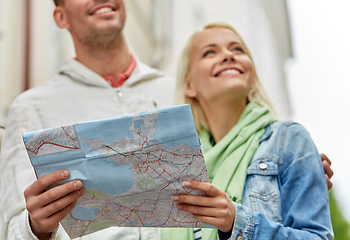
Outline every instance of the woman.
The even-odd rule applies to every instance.
[[[214,226],[218,229],[202,229],[202,239],[333,239],[333,235],[328,204],[327,187],[319,154],[306,130],[298,123],[275,121],[271,105],[258,79],[250,53],[241,38],[231,26],[223,23],[208,24],[202,31],[197,32],[190,38],[180,61],[178,80],[178,89],[179,103],[190,103],[197,129],[199,133],[211,183],[195,182],[184,182],[185,187],[205,191],[209,197],[182,195],[174,195],[173,199],[177,204],[178,209],[192,213],[197,220]],[[162,229],[162,239],[194,239],[193,229]]]

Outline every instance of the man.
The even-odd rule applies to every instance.
[[[55,77],[41,86],[32,89],[20,95],[14,102],[10,110],[0,158],[0,196],[1,215],[0,222],[0,239],[69,239],[59,223],[74,207],[78,198],[84,194],[81,181],[73,181],[46,191],[47,186],[69,177],[69,171],[60,171],[47,175],[36,180],[35,174],[26,153],[21,137],[21,133],[52,127],[112,117],[173,105],[175,83],[173,79],[165,76],[160,72],[141,63],[130,54],[122,31],[125,23],[126,13],[123,0],[55,0],[54,19],[59,27],[68,29],[72,35],[76,50],[76,59],[69,60]],[[158,230],[153,228],[122,228],[112,227],[81,238],[84,239],[159,239]],[[331,165],[324,161],[327,168]]]
[[[0,239],[36,239],[35,236],[41,239],[69,239],[62,227],[57,231],[58,223],[74,208],[76,201],[84,192],[81,181],[74,181],[52,189],[46,192],[44,191],[50,184],[61,180],[69,176],[69,172],[62,171],[47,175],[37,180],[25,151],[21,137],[22,133],[51,127],[112,117],[173,105],[175,82],[173,78],[165,77],[164,74],[141,63],[131,55],[122,32],[126,17],[126,12],[123,0],[57,0],[54,12],[54,19],[59,27],[68,29],[72,35],[76,50],[76,59],[69,60],[62,68],[59,74],[45,84],[21,94],[14,102],[9,113],[1,154],[1,228]],[[115,227],[101,231],[82,238],[87,239],[158,239],[158,230],[151,228],[119,228]]]

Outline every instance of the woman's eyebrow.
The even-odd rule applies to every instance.
[[[213,43],[211,44],[206,45],[199,50],[202,50],[209,47],[213,47],[217,46],[217,45]]]
[[[232,42],[231,43],[230,41],[229,46],[235,45],[239,44],[237,45],[242,45],[242,43],[235,41]]]
[[[201,48],[200,51],[201,51],[206,48],[211,47],[215,47],[218,45],[214,43],[212,43],[207,45],[206,45]],[[237,45],[242,45],[242,43],[241,42],[233,41],[234,42],[230,42],[228,45],[228,46]]]

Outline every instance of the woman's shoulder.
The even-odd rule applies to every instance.
[[[266,140],[261,142],[261,147],[266,149],[270,149],[279,160],[279,162],[287,163],[287,160],[307,158],[317,159],[317,163],[319,158],[319,154],[317,149],[309,133],[304,126],[299,123],[291,121],[279,121],[272,123],[269,127],[270,129],[266,128],[265,135],[266,133],[270,135]],[[268,146],[263,147],[264,144]],[[310,159],[307,160],[310,161]]]
[[[268,155],[273,156],[280,161],[287,156],[302,154],[304,154],[305,148],[309,151],[315,152],[315,147],[310,135],[306,129],[299,123],[291,121],[277,121],[270,124],[266,127],[263,135],[260,139],[259,147],[256,153],[256,156],[264,156]]]
[[[294,136],[305,137],[310,138],[309,133],[304,126],[297,122],[291,121],[277,121],[272,123],[265,128],[265,132],[264,135],[276,135],[280,137],[287,137],[290,135]]]
[[[305,129],[300,123],[288,120],[278,120],[280,121],[276,121],[270,124],[271,128],[278,130],[294,127],[296,128],[300,128]]]

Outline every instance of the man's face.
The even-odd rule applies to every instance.
[[[102,42],[106,39],[110,40],[120,35],[124,26],[126,18],[126,12],[123,0],[64,0],[63,6],[60,6],[63,10],[65,14],[67,22],[65,26],[77,40],[83,43],[87,43],[94,44],[94,42]]]

